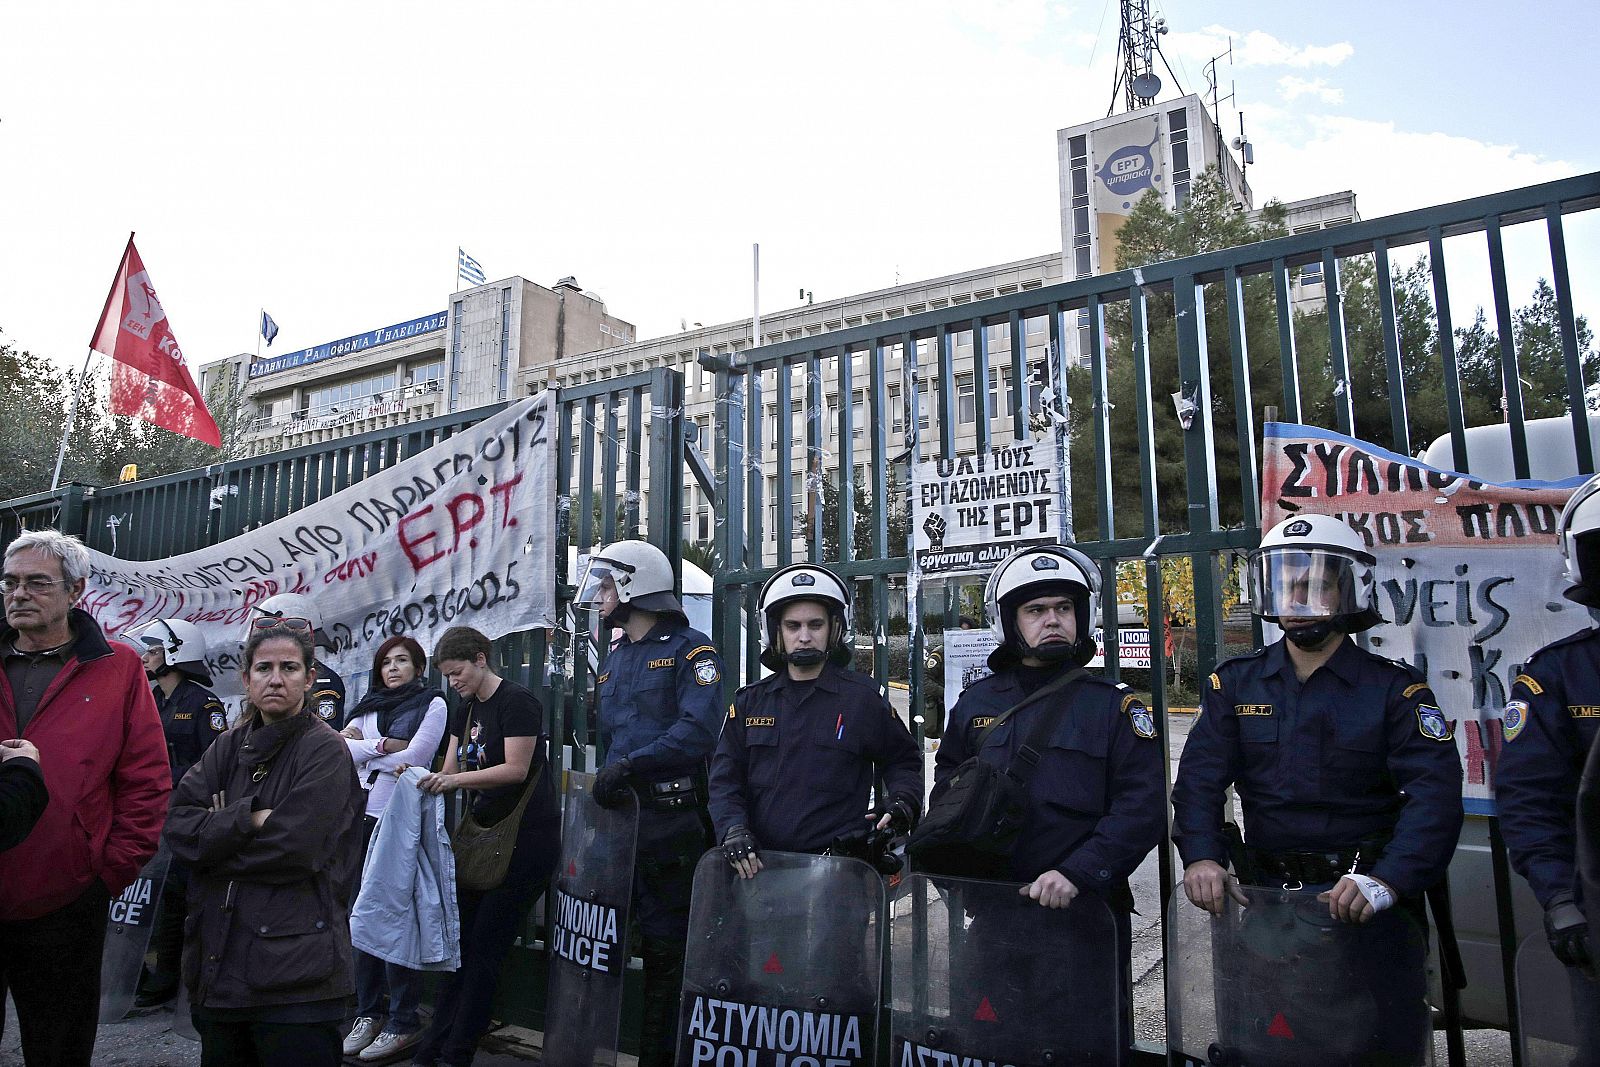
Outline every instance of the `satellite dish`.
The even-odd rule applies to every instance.
[[[1135,96],[1144,100],[1153,100],[1161,92],[1162,84],[1158,76],[1152,73],[1144,73],[1133,78],[1132,89]]]

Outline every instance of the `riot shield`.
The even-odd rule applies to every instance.
[[[1523,1067],[1559,1067],[1600,1062],[1600,983],[1561,963],[1552,952],[1542,932],[1527,936],[1516,956],[1516,982]]]
[[[676,1062],[681,1067],[737,1062],[742,1067],[774,1067],[784,1064],[866,1065],[875,1062],[878,1004],[883,962],[885,898],[881,877],[868,865],[856,859],[762,851],[763,870],[750,880],[740,879],[718,848],[701,858],[694,880]]]
[[[593,774],[569,773],[565,796],[560,855],[554,880],[549,938],[549,971],[543,1059],[546,1063],[586,1067],[616,1064],[625,971],[628,960],[627,940],[638,824],[638,802],[632,791],[625,791],[622,807],[603,808],[592,798]]]
[[[1336,922],[1314,890],[1238,886],[1247,903],[1227,899],[1221,917],[1191,905],[1179,884],[1174,893],[1169,917],[1168,1032],[1171,1047],[1197,1061],[1223,1067],[1288,1067],[1313,1063],[1327,1067],[1382,1065],[1411,1067],[1432,1064],[1431,1015],[1426,999],[1426,937],[1416,920],[1403,907],[1390,908],[1363,925]]]
[[[1065,909],[1045,908],[1021,894],[1019,884],[913,874],[906,879],[890,904],[891,1065],[990,1063],[1032,1067],[1050,1064],[1117,1065],[1127,1058],[1126,1004],[1116,923],[1107,904],[1096,896],[1081,894]]]
[[[155,922],[156,912],[170,862],[170,854],[162,847],[144,867],[131,885],[109,903],[106,937],[102,959],[99,1023],[119,1022],[132,1007]]]

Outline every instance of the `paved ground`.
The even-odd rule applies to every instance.
[[[1159,1049],[1165,1045],[1165,1027],[1161,932],[1159,923],[1160,887],[1158,859],[1154,852],[1135,874],[1132,883],[1138,914],[1134,916],[1132,961],[1135,980],[1135,1023],[1140,1044]],[[199,1047],[172,1034],[170,1010],[155,1010],[100,1029],[94,1064],[99,1067],[199,1067]],[[514,1027],[504,1027],[490,1034],[475,1061],[476,1067],[506,1067],[536,1059],[540,1045],[539,1034]],[[1509,1067],[1511,1060],[1507,1037],[1502,1031],[1470,1031],[1467,1036],[1467,1062],[1475,1067]],[[8,1001],[4,1040],[0,1042],[0,1065],[21,1064],[15,1020]],[[1171,720],[1171,756],[1175,768],[1193,718],[1175,714]],[[1436,1040],[1435,1061],[1439,1064],[1447,1063],[1442,1034]],[[931,785],[932,755],[928,759],[928,778]]]

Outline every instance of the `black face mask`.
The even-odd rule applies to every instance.
[[[618,628],[624,627],[632,613],[632,604],[620,603],[608,614],[602,616],[602,621],[607,627]]]
[[[1337,619],[1327,619],[1306,627],[1292,628],[1285,628],[1284,632],[1287,639],[1298,647],[1310,651],[1315,651],[1324,646],[1330,637],[1344,632],[1340,627]]]
[[[813,666],[823,662],[827,654],[824,650],[812,647],[786,654],[785,661],[795,666],[806,667]]]

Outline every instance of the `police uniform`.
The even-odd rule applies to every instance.
[[[981,759],[1001,767],[1008,765],[1044,715],[1059,718],[1040,747],[1040,761],[1029,782],[1027,811],[1010,859],[1010,877],[1029,882],[1048,870],[1057,869],[1079,888],[1131,908],[1127,878],[1164,836],[1164,764],[1152,714],[1127,686],[1088,673],[1055,694],[1020,709],[997,728],[982,747]],[[978,737],[994,719],[1023,701],[1032,690],[1024,685],[1024,672],[1036,671],[1040,685],[1059,672],[1017,667],[991,674],[962,691],[936,757],[934,786],[929,804],[936,802],[958,767],[974,753]]]
[[[734,826],[747,826],[761,848],[818,854],[840,839],[863,837],[869,827],[865,816],[875,780],[881,775],[887,796],[904,799],[913,812],[920,810],[923,787],[922,759],[916,743],[869,676],[828,663],[814,681],[797,682],[784,670],[738,690],[713,758],[710,780],[710,809],[718,841]]]
[[[983,761],[1007,767],[1049,716],[1056,720],[1036,744],[1040,758],[1028,782],[1026,811],[1008,863],[1010,879],[1027,883],[1054,868],[1081,891],[1101,897],[1109,905],[1115,926],[1116,975],[1075,975],[1076,1004],[1072,1013],[1059,1012],[1060,961],[1038,960],[1050,973],[1015,974],[1015,960],[985,958],[982,926],[992,919],[977,913],[966,941],[975,958],[957,965],[968,976],[1011,970],[1008,1016],[1053,1017],[1071,1047],[1098,1044],[1107,1017],[1116,1017],[1124,1061],[1132,1036],[1131,995],[1131,894],[1127,879],[1165,835],[1165,766],[1154,718],[1143,702],[1124,684],[1087,673],[1056,692],[1019,709],[991,732],[980,751],[976,741],[994,720],[1070,668],[1010,666],[972,684],[959,697],[938,751],[930,806],[935,804],[959,766],[976,752]],[[1058,953],[1063,959],[1105,959],[1104,943],[1078,948],[1068,943]],[[984,983],[992,1004],[996,985]]]
[[[676,1022],[678,992],[675,984],[655,978],[681,972],[695,864],[711,842],[705,804],[705,768],[721,726],[721,660],[709,639],[673,614],[664,614],[644,637],[636,642],[626,637],[608,654],[600,679],[598,721],[607,742],[606,765],[629,759],[632,768],[631,781],[639,800],[639,824],[635,871],[634,917],[639,927],[647,982],[643,1025],[670,1046]]]
[[[1600,732],[1600,630],[1587,629],[1555,641],[1536,652],[1515,678],[1502,722],[1503,743],[1496,770],[1496,803],[1512,867],[1528,881],[1541,906],[1547,909],[1558,894],[1573,893],[1580,905],[1585,903],[1577,874],[1576,807],[1578,786],[1586,759]],[[1600,985],[1573,973],[1571,984],[1575,1010],[1586,1048],[1600,1048]]]
[[[178,783],[191,766],[197,763],[212,741],[228,729],[226,711],[222,701],[209,690],[190,678],[183,677],[169,697],[158,683],[152,690],[163,726],[167,744],[173,783]]]
[[[1233,857],[1240,880],[1320,892],[1350,872],[1369,874],[1392,888],[1402,909],[1421,919],[1422,892],[1443,879],[1460,831],[1462,770],[1452,730],[1420,671],[1365,651],[1345,636],[1337,650],[1302,683],[1282,639],[1257,652],[1223,662],[1202,684],[1202,709],[1185,745],[1172,793],[1175,821],[1174,840],[1186,866],[1205,859],[1226,866]],[[1346,928],[1345,941],[1359,943],[1342,970],[1376,997],[1381,1032],[1401,1057],[1415,1054],[1410,1042],[1427,1026],[1422,940],[1374,936],[1390,919]],[[1237,787],[1247,831],[1243,856],[1231,857],[1223,825],[1223,803],[1228,786]],[[1293,946],[1256,942],[1264,966],[1282,967]],[[1277,989],[1294,980],[1331,983],[1336,976],[1303,974],[1278,970]],[[1263,991],[1274,986],[1270,972],[1253,984]],[[1324,984],[1324,1000],[1341,1000]]]
[[[175,788],[192,766],[196,764],[213,741],[228,729],[226,710],[221,700],[207,688],[187,677],[182,677],[169,696],[159,684],[153,685],[153,695],[162,723],[168,750],[172,780]],[[169,865],[149,946],[156,955],[155,965],[144,984],[146,990],[156,993],[175,988],[178,980],[185,918],[187,913],[188,865],[174,860]]]
[[[309,700],[309,705],[316,715],[330,726],[337,730],[344,726],[346,690],[343,678],[329,666],[318,659],[315,664],[317,676]]]

